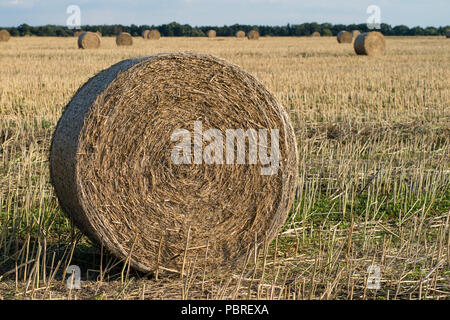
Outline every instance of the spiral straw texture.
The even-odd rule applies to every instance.
[[[254,247],[272,239],[286,220],[295,194],[298,172],[296,139],[285,110],[269,91],[257,80],[239,67],[219,58],[195,53],[169,53],[120,62],[99,73],[79,89],[64,111],[53,136],[50,157],[50,167],[52,182],[62,208],[78,227],[93,240],[102,244],[117,257],[124,259],[129,256],[132,267],[148,272],[161,267],[180,272],[185,264],[205,260],[208,270],[232,270],[241,265]],[[261,175],[262,164],[174,164],[170,155],[176,143],[171,140],[172,131],[180,128],[193,132],[194,121],[202,121],[203,132],[213,127],[223,132],[228,129],[279,129],[280,168],[275,175]]]

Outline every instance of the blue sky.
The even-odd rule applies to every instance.
[[[381,10],[381,22],[393,25],[404,24],[410,26],[439,26],[450,25],[450,0],[334,0],[309,0],[305,1],[293,0],[149,0],[69,0],[0,0],[0,26],[16,26],[23,23],[34,25],[54,24],[65,25],[68,17],[66,10],[69,5],[78,5],[81,10],[81,24],[116,24],[157,25],[175,21],[183,24],[187,23],[194,26],[205,25],[229,25],[237,23],[243,24],[276,25],[296,24],[307,22],[324,22],[349,24],[354,23],[365,23],[369,15],[365,12],[369,5],[378,5]]]

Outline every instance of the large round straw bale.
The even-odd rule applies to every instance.
[[[207,35],[209,38],[213,38],[216,37],[216,31],[214,30],[209,30],[207,34]]]
[[[180,272],[195,260],[203,268],[205,260],[208,270],[232,270],[242,263],[255,246],[271,240],[277,233],[287,217],[295,194],[298,172],[296,139],[286,111],[270,92],[257,80],[239,67],[212,56],[190,53],[171,53],[130,60],[124,60],[99,73],[80,88],[65,109],[53,136],[50,155],[51,180],[62,208],[79,228],[93,240],[101,243],[118,258],[128,259],[133,267],[146,272],[157,270],[159,266]],[[235,162],[239,153],[238,142],[230,135],[231,144],[225,142],[230,130],[237,129],[248,134],[247,139],[243,134],[244,162]],[[279,169],[263,173],[271,165],[261,161],[261,155],[270,155],[274,158],[279,157]],[[258,161],[250,162],[252,146],[258,146]],[[175,162],[174,154],[179,156],[183,163]],[[269,143],[264,143],[264,129]],[[214,129],[216,134],[208,135]]]
[[[317,31],[316,31],[312,33],[311,36],[312,37],[319,37],[322,35]]]
[[[352,33],[352,37],[355,38],[361,33],[359,30],[353,30]]]
[[[248,34],[248,39],[253,40],[258,40],[260,36],[259,32],[256,30],[251,30]]]
[[[351,33],[347,31],[340,31],[337,36],[337,41],[340,43],[351,43],[353,39],[353,37]]]
[[[373,32],[363,33],[356,38],[354,42],[354,46],[355,52],[359,55],[379,55],[384,53],[386,45],[384,37],[380,32],[374,31]]]
[[[131,46],[133,43],[133,38],[129,33],[125,32],[122,32],[116,36],[116,44],[119,46]]]
[[[245,32],[241,30],[240,30],[236,32],[235,36],[238,38],[245,38]]]
[[[149,32],[148,37],[151,40],[159,40],[161,36],[160,32],[158,30],[154,29]]]
[[[97,33],[91,32],[83,32],[78,38],[78,48],[83,49],[95,49],[100,47],[101,41],[101,40]]]
[[[100,37],[102,37],[102,33],[99,31],[94,32]]]
[[[10,37],[10,33],[5,29],[1,29],[3,30],[0,30],[0,41],[3,42],[9,41]]]
[[[147,40],[148,38],[148,36],[150,32],[150,30],[144,30],[142,33],[142,37]]]

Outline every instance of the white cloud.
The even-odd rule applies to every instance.
[[[12,7],[29,8],[33,7],[36,0],[0,0],[0,6],[5,7]]]

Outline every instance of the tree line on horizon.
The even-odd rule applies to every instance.
[[[153,25],[142,25],[138,26],[133,24],[129,26],[121,25],[88,25],[82,26],[78,29],[72,29],[66,26],[51,25],[37,26],[30,26],[26,24],[22,24],[17,27],[4,28],[9,31],[12,36],[48,36],[67,37],[74,36],[75,32],[80,30],[96,32],[97,31],[101,32],[103,36],[114,36],[122,32],[127,32],[134,36],[141,36],[144,30],[156,29],[165,37],[177,36],[200,37],[206,36],[208,31],[212,29],[216,31],[217,36],[233,36],[240,30],[247,32],[254,29],[258,30],[261,36],[310,36],[313,32],[317,31],[323,36],[336,36],[340,31],[345,30],[349,31],[358,30],[362,32],[366,32],[370,31],[366,24],[357,24],[343,25],[345,24],[317,23],[289,24],[285,26],[270,26],[244,25],[236,24],[229,26],[197,26],[193,27],[188,24],[181,24],[174,22],[157,26]],[[381,24],[379,31],[388,36],[434,36],[445,35],[450,26],[434,27],[429,27],[423,28],[419,26],[410,28],[404,25],[392,26],[388,24]]]

